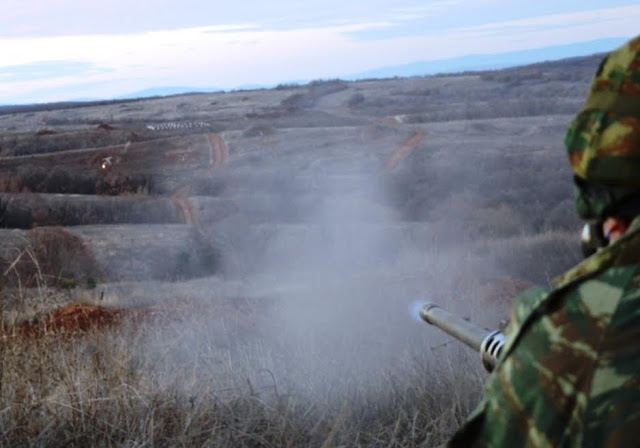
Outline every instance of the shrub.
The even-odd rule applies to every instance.
[[[51,193],[64,193],[69,192],[71,185],[71,180],[72,178],[69,170],[61,166],[56,166],[48,173],[44,188],[46,192]]]
[[[349,84],[345,81],[338,79],[332,79],[330,80],[319,80],[313,81],[309,84],[310,90],[310,95],[315,99],[334,93],[336,93],[347,89]]]
[[[94,194],[96,190],[94,173],[68,169],[64,166],[54,166],[53,169],[48,169],[42,166],[27,164],[18,166],[15,173],[5,175],[1,187],[1,191],[14,193],[26,191],[44,193],[64,193],[87,194]]]
[[[17,176],[21,189],[26,188],[32,192],[42,191],[44,188],[45,181],[49,173],[44,167],[31,165],[20,165],[17,170]]]
[[[365,100],[365,96],[361,93],[356,93],[351,96],[347,102],[347,106],[350,108],[356,108],[363,104]]]
[[[89,279],[105,279],[101,268],[90,251],[84,244],[80,238],[59,227],[43,227],[29,231],[26,243],[15,260],[4,260],[6,266],[14,263],[13,267],[3,279],[11,285],[19,285],[28,287],[72,285],[78,282],[88,283]]]
[[[309,95],[301,93],[297,93],[291,95],[283,100],[282,99],[281,105],[288,108],[299,109],[312,107],[314,105],[314,101]]]
[[[194,230],[192,237],[194,250],[180,252],[176,257],[174,272],[170,276],[172,280],[181,280],[211,275],[219,273],[222,265],[222,255],[220,250],[216,249],[212,243],[202,236],[199,232]]]
[[[108,175],[103,178],[96,181],[95,188],[95,193],[98,194],[112,195],[129,194],[148,194],[152,192],[154,187],[154,182],[152,177],[145,174],[131,174],[129,175]]]

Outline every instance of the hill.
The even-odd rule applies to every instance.
[[[3,366],[0,396],[8,404],[2,437],[17,447],[39,436],[48,445],[146,444],[235,446],[360,444],[365,446],[435,444],[443,440],[477,402],[483,375],[476,355],[449,345],[445,337],[412,320],[413,301],[427,297],[483,326],[493,327],[504,317],[515,294],[530,284],[543,285],[579,259],[578,222],[573,213],[571,176],[562,145],[565,130],[582,103],[599,59],[598,55],[500,70],[434,76],[360,81],[326,80],[271,89],[195,94],[136,100],[5,108],[0,116],[0,264],[2,268]]]

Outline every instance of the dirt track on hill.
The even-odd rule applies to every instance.
[[[414,150],[418,147],[426,135],[426,133],[422,131],[418,131],[409,139],[405,142],[397,149],[393,153],[388,160],[385,166],[386,172],[391,172],[395,170],[404,158],[405,158]]]
[[[207,137],[210,145],[210,166],[211,172],[221,168],[226,165],[227,161],[229,155],[227,146],[222,136],[218,134],[210,134],[209,133]]]

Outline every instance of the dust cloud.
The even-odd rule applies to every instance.
[[[472,376],[473,394],[481,390],[482,368],[476,354],[416,318],[416,302],[430,301],[491,330],[506,316],[513,297],[530,283],[550,277],[547,263],[539,263],[547,256],[559,266],[574,262],[566,248],[574,245],[574,233],[546,232],[545,222],[526,220],[532,204],[547,209],[534,179],[539,167],[549,162],[538,153],[513,144],[513,133],[531,135],[529,144],[550,148],[548,135],[534,133],[541,119],[526,121],[492,121],[483,126],[461,122],[430,124],[425,139],[392,170],[385,170],[394,148],[404,148],[421,127],[401,132],[388,129],[374,138],[345,127],[328,135],[324,130],[279,131],[277,143],[267,151],[244,140],[230,144],[230,163],[219,175],[239,211],[233,217],[202,227],[208,239],[223,249],[224,279],[241,284],[235,295],[225,295],[238,306],[234,312],[204,323],[185,323],[183,342],[171,341],[180,360],[165,367],[206,364],[214,376],[217,390],[259,390],[290,394],[314,403],[329,402],[337,407],[345,400],[363,404],[380,403],[390,390],[409,390],[415,380],[437,385],[461,372]],[[202,288],[199,295],[218,301],[224,294],[215,288]],[[473,151],[459,143],[474,142]],[[559,156],[549,148],[553,160]]]
[[[271,170],[272,176],[289,179],[285,185],[272,182],[265,189],[263,177],[257,176],[247,189],[259,192],[262,204],[277,204],[278,216],[248,221],[234,218],[228,228],[234,248],[235,270],[228,275],[243,284],[242,297],[237,298],[239,311],[222,319],[202,324],[187,321],[179,339],[168,342],[173,348],[168,356],[166,341],[155,339],[147,350],[165,360],[164,370],[209,362],[219,391],[260,391],[264,394],[291,394],[302,400],[339,408],[346,400],[357,406],[375,402],[394,388],[408,388],[416,376],[436,374],[434,354],[448,355],[436,349],[446,338],[415,318],[415,303],[429,295],[430,299],[448,299],[456,280],[449,273],[463,268],[456,255],[444,256],[424,242],[425,224],[404,222],[387,196],[382,164],[371,164],[362,150],[363,163],[339,163],[340,157],[317,160],[306,170],[287,172],[284,168],[260,167],[263,172]],[[238,208],[255,211],[255,198],[248,194]]]

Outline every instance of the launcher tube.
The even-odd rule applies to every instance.
[[[439,328],[450,335],[459,340],[474,350],[479,352],[483,365],[487,371],[492,371],[498,360],[505,341],[504,335],[498,330],[490,331],[479,327],[463,319],[453,315],[435,304],[427,303],[420,310],[420,317],[426,322]]]

